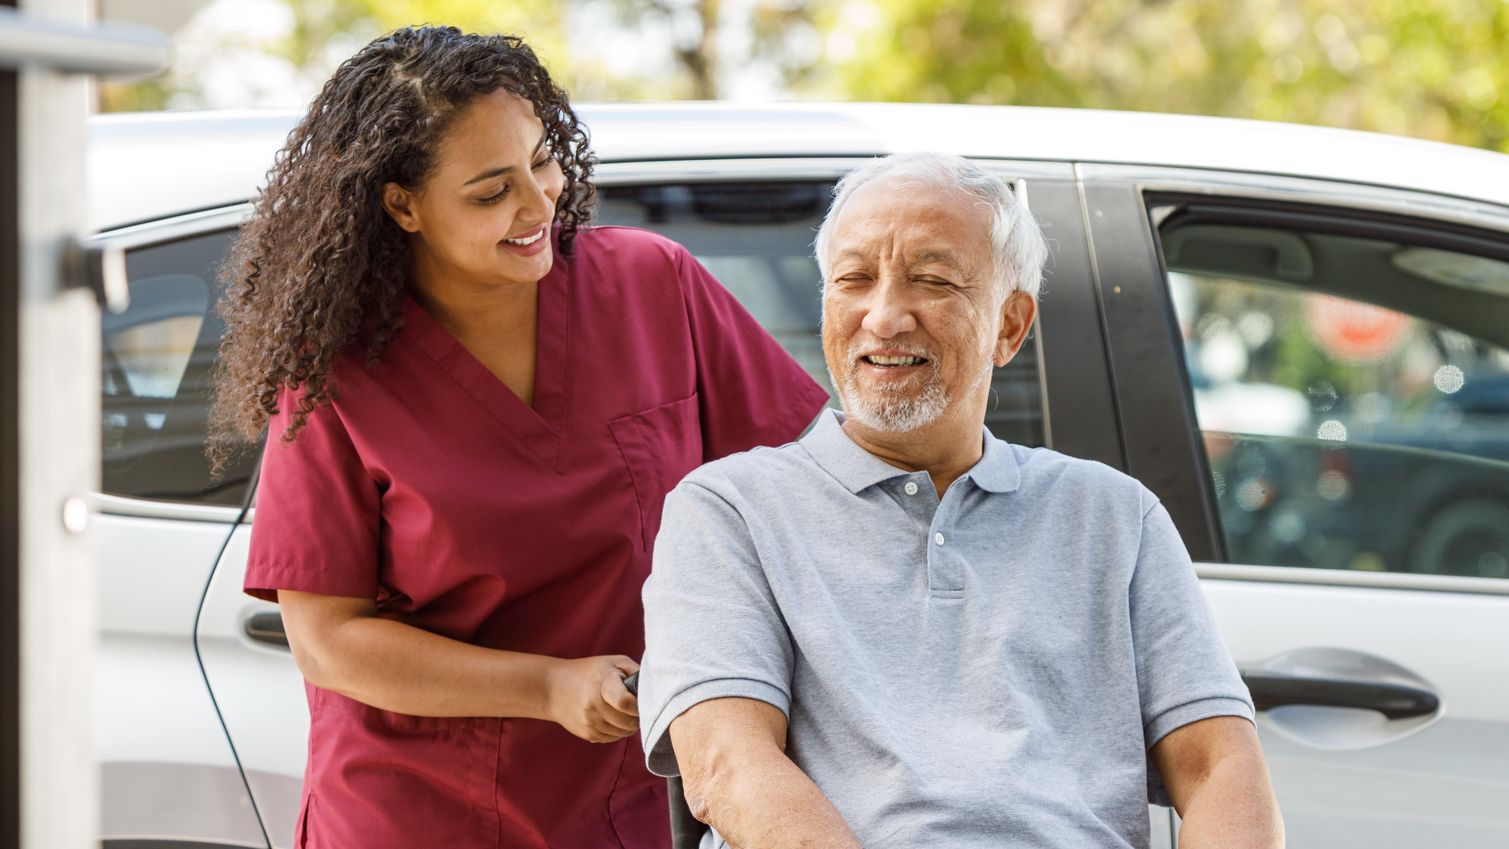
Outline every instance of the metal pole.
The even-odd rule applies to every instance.
[[[23,0],[22,13],[0,8],[0,308],[0,676],[0,847],[31,849],[85,849],[98,843],[98,777],[92,737],[91,687],[96,633],[94,566],[86,494],[97,489],[100,466],[99,309],[92,290],[65,273],[65,260],[74,256],[84,217],[84,123],[88,110],[87,80],[78,73],[150,70],[167,56],[164,43],[131,33],[91,30],[87,25],[91,0]]]
[[[88,291],[67,288],[60,271],[63,257],[84,219],[84,124],[88,111],[87,79],[35,65],[24,66],[19,76],[20,198],[19,406],[20,438],[20,671],[21,849],[89,847],[98,840],[98,777],[92,742],[91,694],[96,628],[95,557],[85,511],[81,520],[72,500],[96,488],[99,471],[99,311]],[[82,25],[88,11],[83,0],[51,0],[44,10]],[[32,0],[22,0],[23,10],[42,12]]]
[[[169,58],[169,44],[155,30],[124,24],[86,25],[81,18],[75,21],[24,14],[0,6],[0,67],[18,68],[27,67],[43,68],[64,74],[117,75],[136,75],[153,72],[166,66]]]
[[[20,551],[19,510],[19,323],[19,201],[18,74],[0,69],[0,847],[14,847],[20,844],[20,698],[19,569]],[[3,5],[14,0],[0,0]]]

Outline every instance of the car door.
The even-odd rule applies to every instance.
[[[95,495],[98,552],[100,639],[95,678],[95,737],[101,768],[101,835],[104,846],[143,846],[144,838],[206,846],[264,846],[265,839],[201,670],[194,642],[195,622],[208,578],[236,521],[249,478],[250,462],[232,462],[218,481],[210,478],[203,451],[210,371],[222,329],[212,309],[218,290],[215,273],[235,221],[197,214],[102,233],[95,242],[124,250],[131,302],[122,314],[104,313],[101,328],[102,493]]]
[[[1498,847],[1509,841],[1509,659],[1500,649],[1509,639],[1509,210],[1464,200],[1318,181],[1122,166],[1080,166],[1129,467],[1166,501],[1193,555],[1224,636],[1259,705],[1258,724],[1292,847]]]
[[[836,180],[859,160],[728,160],[691,163],[606,163],[598,169],[602,202],[598,222],[653,229],[686,245],[822,385],[829,386],[819,338],[820,278],[810,247]],[[997,373],[987,424],[1001,437],[1029,445],[1046,445],[1118,466],[1125,465],[1110,399],[1110,385],[1073,172],[1067,165],[1017,162],[990,162],[1026,196],[1057,247],[1046,283],[1040,327],[1014,363]],[[199,626],[200,645],[208,677],[274,847],[291,845],[298,805],[308,721],[300,677],[289,656],[275,606],[250,599],[240,592],[251,528],[243,522],[226,547],[209,588]],[[1157,848],[1169,845],[1170,822],[1164,810],[1151,809]]]

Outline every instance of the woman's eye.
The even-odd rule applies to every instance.
[[[556,160],[555,154],[548,152],[533,164],[532,168],[535,170],[543,169]]]
[[[509,186],[504,185],[499,191],[492,195],[484,197],[476,198],[475,202],[482,205],[489,205],[497,203],[505,197],[509,190]]]

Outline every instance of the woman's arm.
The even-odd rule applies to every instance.
[[[494,716],[535,718],[556,722],[573,734],[591,742],[612,742],[637,731],[637,700],[622,685],[622,677],[635,671],[639,665],[624,655],[564,660],[545,656],[489,649],[446,638],[397,621],[379,618],[374,600],[281,590],[278,599],[293,655],[302,674],[310,683],[380,709],[421,716]]]

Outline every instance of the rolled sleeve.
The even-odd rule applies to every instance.
[[[1167,511],[1148,494],[1144,497],[1153,501],[1143,515],[1138,557],[1129,590],[1132,631],[1145,744],[1148,750],[1169,733],[1186,724],[1217,716],[1240,716],[1251,721],[1255,714],[1249,693],[1221,637],[1202,592],[1190,558]],[[1150,800],[1155,804],[1169,805],[1161,780],[1150,760],[1148,766]]]
[[[1253,707],[1250,701],[1242,698],[1216,697],[1183,704],[1162,713],[1145,724],[1145,737],[1149,750],[1169,733],[1185,725],[1209,718],[1221,716],[1237,716],[1253,720]]]
[[[643,592],[646,621],[646,647],[640,674],[641,731],[649,770],[665,777],[680,774],[668,730],[674,719],[701,702],[730,697],[763,701],[789,713],[794,655],[791,638],[741,513],[726,499],[701,484],[688,479],[667,497],[661,529],[655,545],[653,568]]]
[[[667,777],[679,775],[680,771],[669,735],[669,727],[672,721],[699,703],[726,698],[741,698],[763,702],[774,706],[789,717],[790,705],[789,693],[784,689],[759,680],[747,679],[722,679],[695,684],[671,697],[655,715],[643,733],[648,767],[655,774]]]

